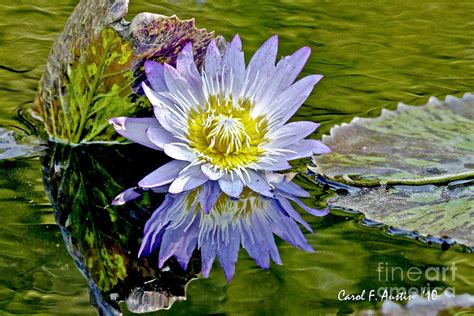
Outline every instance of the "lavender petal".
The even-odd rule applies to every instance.
[[[151,60],[147,60],[144,64],[144,67],[148,82],[150,83],[152,89],[157,92],[165,91],[169,91],[165,81],[164,74],[164,68],[163,64]]]
[[[211,210],[221,194],[220,186],[219,185],[217,181],[208,181],[207,183],[203,185],[203,190],[199,196],[199,200],[201,208],[205,214],[209,214]]]
[[[151,127],[158,128],[162,128],[157,120],[153,117],[149,118],[137,118],[119,117],[109,119],[109,124],[111,124],[120,135],[136,143],[158,150],[162,150],[163,149],[157,146],[149,140],[146,134],[146,130]]]
[[[181,170],[189,164],[188,162],[177,160],[173,160],[160,167],[151,173],[141,180],[138,184],[141,188],[150,188],[159,187],[170,183],[174,181],[178,176]]]
[[[138,198],[142,196],[142,194],[138,191],[136,187],[132,187],[125,190],[117,195],[113,200],[111,204],[115,206],[119,205],[123,205]]]

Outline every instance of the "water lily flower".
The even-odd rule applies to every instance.
[[[279,171],[291,168],[289,161],[317,154],[329,153],[330,149],[319,141],[304,138],[313,133],[320,124],[304,121],[287,123],[310,94],[316,83],[321,79],[322,75],[311,75],[294,82],[310,55],[310,47],[303,47],[290,56],[282,58],[275,66],[278,43],[277,36],[271,37],[257,50],[246,67],[239,36],[235,36],[222,55],[214,41],[207,48],[203,68],[200,73],[194,61],[192,43],[187,44],[179,54],[176,63],[176,67],[151,61],[144,63],[148,83],[142,83],[145,94],[154,106],[155,117],[145,118],[134,118],[118,117],[110,120],[117,132],[130,140],[164,152],[174,160],[162,166],[141,180],[138,185],[143,189],[150,189],[169,185],[169,192],[174,194],[193,189],[209,181],[216,181],[223,192],[232,197],[238,197],[245,187],[266,196],[273,196],[271,184],[261,175],[266,171]]]
[[[169,258],[174,257],[185,271],[195,248],[201,251],[202,275],[208,277],[216,256],[229,283],[233,275],[241,244],[260,267],[267,269],[270,265],[270,257],[276,264],[282,264],[274,239],[273,233],[298,248],[310,252],[314,251],[306,240],[297,223],[301,224],[308,230],[312,232],[311,228],[293,207],[293,202],[311,214],[317,216],[324,216],[329,211],[312,209],[304,204],[298,197],[309,197],[308,193],[296,184],[279,176],[280,180],[268,179],[275,188],[275,196],[271,198],[265,197],[248,189],[244,189],[239,199],[230,198],[221,192],[217,181],[208,181],[197,189],[178,194],[167,194],[163,203],[156,210],[146,224],[139,256],[148,256],[158,249],[159,268],[162,268]]]

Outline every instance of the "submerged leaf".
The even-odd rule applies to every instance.
[[[110,315],[110,310],[119,311],[118,303],[121,301],[138,300],[137,293],[145,291],[161,298],[160,302],[148,302],[149,311],[167,308],[176,300],[185,297],[186,284],[198,274],[199,262],[190,265],[189,271],[181,272],[177,263],[170,262],[167,271],[157,270],[157,262],[149,259],[138,259],[137,255],[144,223],[151,213],[145,200],[142,204],[129,203],[125,206],[111,206],[112,198],[131,182],[137,170],[146,166],[149,158],[154,163],[161,158],[147,150],[130,146],[109,146],[93,145],[72,147],[53,143],[43,160],[43,180],[54,210],[56,220],[60,227],[68,250],[88,282],[94,300],[98,306],[99,314]],[[136,164],[130,164],[131,158]]]
[[[174,63],[178,52],[189,42],[192,42],[198,62],[202,60],[203,53],[214,35],[194,26],[194,20],[182,21],[175,17],[168,17],[147,13],[136,15],[131,24],[122,20],[128,10],[128,0],[82,0],[75,9],[58,40],[54,45],[39,86],[33,109],[33,116],[44,123],[45,130],[50,139],[74,144],[91,142],[120,140],[107,121],[112,117],[140,114],[144,112],[151,112],[151,105],[141,94],[141,89],[136,89],[144,79],[143,72],[144,59],[152,59],[161,62]]]
[[[426,106],[414,107],[401,104],[395,112],[383,111],[379,118],[371,119],[355,118],[351,123],[333,128],[330,135],[323,138],[324,143],[331,148],[334,152],[313,158],[317,167],[311,169],[327,178],[343,183],[358,186],[371,186],[381,184],[417,184],[444,183],[474,176],[474,96],[468,93],[461,99],[448,96],[443,103],[433,98]]]

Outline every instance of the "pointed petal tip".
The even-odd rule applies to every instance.
[[[314,216],[321,217],[323,217],[329,214],[330,211],[329,208],[325,208],[321,210],[309,208],[309,207],[306,209],[305,209],[307,212]]]
[[[207,48],[207,52],[208,52],[212,49],[217,49],[217,44],[215,39],[211,39],[211,40]]]
[[[158,262],[158,268],[161,269],[162,269],[164,265],[168,259],[169,258],[164,258],[160,256]]]
[[[192,49],[190,50],[192,50],[193,45],[192,41],[188,41],[182,50],[183,51]]]
[[[192,56],[193,56],[193,45],[192,41],[188,41],[178,54],[178,60],[181,59],[186,58],[185,56],[188,54]]]
[[[142,88],[144,91],[146,95],[152,90],[151,87],[150,88],[144,80],[141,84]]]
[[[170,187],[169,189],[169,193],[174,194],[178,194],[183,192],[183,188],[181,186],[173,185],[174,181],[173,182]]]
[[[152,187],[150,186],[142,179],[142,181],[141,179],[138,183],[138,186],[143,189],[148,189]]]
[[[310,198],[311,194],[310,196],[310,193],[304,190],[301,190],[305,192],[303,193],[302,191],[301,194],[300,193],[299,197],[306,198]]]
[[[144,67],[147,68],[147,67],[156,63],[158,62],[151,60],[145,60],[144,63]]]
[[[125,203],[121,201],[120,201],[118,197],[115,197],[113,201],[111,203],[112,206],[117,206],[124,205]]]
[[[226,50],[233,49],[238,50],[236,51],[241,51],[242,49],[242,44],[241,39],[239,34],[236,34],[233,38],[231,42],[227,46]]]
[[[315,74],[315,75],[308,76],[311,77],[311,81],[315,83],[312,84],[315,85],[323,78],[323,75],[319,74]]]
[[[311,54],[311,50],[312,51],[311,47],[307,46],[303,46],[300,50],[301,50],[308,53],[309,54]]]
[[[269,263],[265,262],[265,263],[262,262],[258,263],[257,261],[257,265],[261,268],[265,270],[268,270],[270,267],[270,263],[268,262]]]
[[[111,205],[116,206],[124,205],[129,202],[139,198],[142,194],[138,192],[136,187],[132,187],[125,190],[120,193],[115,197],[111,203]]]
[[[145,251],[145,245],[146,245],[145,241],[142,241],[142,243],[137,255],[137,258],[140,258],[145,257],[149,255],[149,253]]]
[[[298,56],[299,59],[305,59],[305,63],[311,54],[312,49],[308,46],[303,46],[294,53],[293,54],[292,56]],[[290,57],[289,55],[288,57]]]
[[[228,283],[230,283],[234,275],[235,271],[235,266],[236,262],[233,261],[228,263],[230,263],[230,265],[226,264],[223,264],[221,260],[221,266],[223,270],[225,277]]]
[[[116,130],[124,130],[125,128],[125,120],[128,118],[124,117],[116,117],[108,120],[108,123],[113,126]]]
[[[332,152],[331,148],[325,144],[319,141],[315,141],[317,142],[317,146],[313,149],[313,154],[327,154]]]
[[[164,65],[163,63],[164,70],[169,72],[170,71],[176,71],[176,69],[172,66],[166,63]]]
[[[183,259],[176,258],[180,267],[182,270],[183,271],[187,271],[187,269],[189,261],[181,260]]]
[[[213,264],[215,259],[214,255],[212,258],[208,258],[207,260],[201,257],[201,265],[202,269],[201,270],[201,274],[203,278],[208,278],[212,269]],[[202,255],[202,252],[201,253]]]
[[[276,34],[272,36],[261,46],[266,45],[268,45],[278,47],[279,39],[278,35]]]
[[[276,34],[272,36],[263,43],[257,51],[263,48],[264,47],[268,48],[267,49],[271,47],[275,49],[278,45],[278,35]]]
[[[234,274],[233,272],[229,274],[225,273],[224,272],[226,280],[228,284],[230,284]]]
[[[151,69],[154,67],[161,67],[162,65],[162,64],[153,60],[145,60],[144,65],[145,71],[153,70]]]
[[[283,265],[283,263],[281,259],[279,258],[272,258],[273,262],[278,265]]]
[[[307,122],[308,125],[312,127],[309,128],[313,129],[313,132],[318,128],[320,127],[320,123],[308,121],[303,121],[306,122]]]
[[[326,208],[320,211],[324,213],[324,215],[322,216],[328,215],[330,213],[330,209],[328,208]]]

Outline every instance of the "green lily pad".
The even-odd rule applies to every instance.
[[[444,186],[426,185],[419,186],[397,185],[388,187],[384,186],[373,188],[365,188],[346,194],[338,194],[328,201],[329,206],[349,211],[357,210],[363,213],[367,219],[397,228],[406,231],[413,232],[424,237],[433,237],[440,240],[445,239],[449,242],[454,241],[474,249],[474,180],[455,181]]]
[[[355,118],[351,123],[333,128],[330,135],[323,138],[324,143],[331,147],[333,152],[329,154],[312,158],[317,166],[309,168],[328,179],[335,181],[335,186],[345,188],[341,184],[364,187],[360,189],[346,187],[350,193],[343,195],[340,191],[327,202],[331,207],[351,211],[360,211],[370,220],[388,225],[414,236],[431,237],[441,240],[454,241],[472,248],[474,244],[474,180],[468,180],[474,177],[474,95],[467,94],[462,99],[448,96],[443,103],[432,97],[427,105],[417,107],[400,104],[396,111],[383,111],[381,117],[370,119]]]
[[[314,157],[315,167],[309,168],[326,178],[354,186],[373,186],[383,184],[410,184],[415,185],[441,183],[474,177],[474,95],[467,94],[461,99],[448,96],[443,103],[432,97],[427,105],[417,107],[400,104],[395,111],[383,111],[379,118],[356,118],[349,124],[343,124],[332,129],[330,135],[323,137],[323,142],[334,150],[330,154]]]
[[[189,42],[193,42],[197,61],[202,60],[205,49],[215,35],[203,29],[195,29],[194,20],[182,21],[177,18],[147,13],[138,14],[130,24],[123,19],[128,10],[128,0],[82,0],[75,9],[68,21],[63,32],[54,45],[46,66],[33,107],[33,116],[43,122],[46,134],[51,140],[75,144],[83,143],[123,141],[108,123],[108,118],[120,116],[133,116],[151,112],[151,106],[142,93],[140,85],[144,79],[143,66],[145,58],[173,64],[179,51]]]

